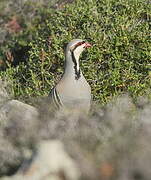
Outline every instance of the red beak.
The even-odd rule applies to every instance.
[[[85,46],[83,47],[88,48],[92,46],[92,45],[87,42],[85,42]]]

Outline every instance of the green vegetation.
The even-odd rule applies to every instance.
[[[114,0],[104,0],[100,1],[94,0],[75,0],[72,4],[67,4],[61,9],[57,9],[51,8],[51,5],[38,7],[36,12],[35,17],[30,25],[25,24],[24,30],[10,37],[10,39],[3,44],[2,48],[0,48],[0,55],[5,63],[5,70],[1,71],[0,75],[2,79],[6,79],[10,81],[12,91],[15,97],[22,98],[47,95],[52,87],[59,78],[63,71],[64,55],[64,51],[65,43],[75,38],[80,38],[88,40],[93,46],[92,48],[81,57],[81,65],[85,76],[91,85],[94,99],[102,103],[106,103],[108,101],[114,96],[123,93],[129,93],[134,99],[138,96],[146,95],[150,96],[151,78],[151,40],[150,36],[151,30],[151,5],[150,1],[144,0],[122,0],[118,1]],[[11,54],[12,58],[9,59],[10,56],[5,55],[6,50],[13,52],[15,48],[15,55]],[[20,62],[15,65],[15,67],[12,61]]]

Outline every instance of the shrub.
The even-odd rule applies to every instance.
[[[61,10],[55,10],[49,7],[41,9],[40,13],[43,18],[42,20],[42,24],[38,24],[34,39],[27,46],[31,48],[28,52],[29,57],[26,63],[24,62],[20,63],[17,67],[9,67],[5,72],[1,72],[1,77],[6,77],[11,80],[13,85],[12,88],[15,96],[20,97],[40,96],[47,95],[53,85],[59,78],[63,71],[64,53],[64,44],[75,38],[81,38],[87,40],[94,45],[88,52],[84,53],[81,62],[81,67],[87,80],[88,80],[92,88],[92,92],[94,99],[104,103],[108,101],[114,96],[122,93],[127,92],[135,99],[136,96],[141,96],[149,92],[151,79],[150,74],[150,40],[151,2],[144,0],[130,1],[132,0],[124,1],[125,0],[117,1],[113,0],[109,1],[105,0],[101,1],[91,0],[76,0],[73,4],[67,5]]]

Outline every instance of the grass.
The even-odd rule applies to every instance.
[[[114,97],[120,94],[127,93],[131,95],[134,100],[139,96],[147,95],[147,96],[151,97],[150,91],[151,83],[151,41],[150,37],[151,27],[151,3],[146,0],[122,0],[118,1],[114,0],[104,0],[100,2],[96,0],[75,0],[72,4],[66,5],[60,10],[51,8],[49,4],[44,8],[37,9],[38,17],[33,23],[34,31],[31,31],[32,27],[15,36],[15,42],[19,44],[18,46],[10,39],[11,45],[10,47],[7,43],[3,46],[11,52],[15,49],[18,54],[21,47],[25,47],[28,49],[20,55],[23,56],[14,56],[13,59],[20,63],[14,66],[6,58],[1,50],[2,57],[6,63],[7,68],[3,71],[0,72],[0,78],[9,80],[12,84],[11,88],[13,93],[16,98],[21,98],[25,99],[31,97],[45,96],[55,84],[63,72],[64,54],[64,47],[66,43],[75,38],[81,38],[87,40],[94,46],[82,55],[81,67],[86,78],[90,84],[92,89],[93,99],[104,104]],[[30,41],[28,38],[30,33],[34,36]],[[23,38],[25,43],[20,45],[19,42],[22,42]]]

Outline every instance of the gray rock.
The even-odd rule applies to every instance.
[[[3,82],[0,78],[0,106],[4,104],[10,97],[10,96],[7,91],[6,89],[8,85],[8,83],[4,81]]]
[[[38,112],[35,108],[30,105],[26,104],[16,100],[13,100],[9,101],[2,106],[0,110],[1,117],[0,122],[5,125],[2,127],[5,129],[6,135],[9,139],[10,137],[12,141],[16,141],[20,143],[21,144],[25,144],[27,140],[28,142],[29,140],[29,138],[34,137],[35,132],[37,129],[37,124],[38,116],[39,116]],[[20,136],[18,135],[22,134],[22,136]]]
[[[31,161],[29,162],[24,163],[22,167],[21,167],[16,175],[10,177],[6,177],[2,179],[4,180],[53,180],[78,180],[80,177],[80,173],[75,163],[65,151],[63,145],[60,141],[54,140],[51,141],[42,141],[39,145],[36,152],[34,153]]]
[[[0,175],[6,174],[15,169],[19,166],[23,159],[25,159],[28,154],[30,145],[34,143],[37,137],[35,136],[37,135],[36,131],[38,130],[37,126],[38,114],[39,116],[37,109],[29,105],[16,100],[6,100],[8,101],[3,101],[3,105],[1,105],[0,110],[0,161]]]

